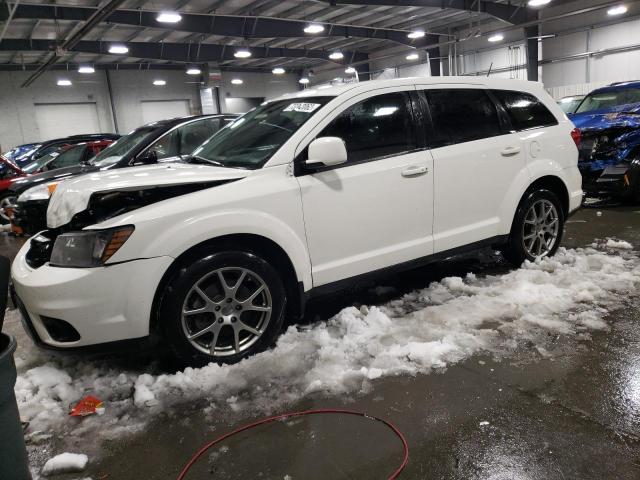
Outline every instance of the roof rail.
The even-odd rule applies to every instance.
[[[615,86],[630,83],[635,83],[640,82],[640,80],[626,80],[628,81],[624,81],[614,82],[608,85],[611,86]]]

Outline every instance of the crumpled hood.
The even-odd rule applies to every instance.
[[[594,110],[569,116],[572,123],[583,132],[596,131],[614,127],[635,127],[640,128],[640,103],[634,103],[632,104],[618,105],[610,108]]]
[[[182,163],[169,163],[101,171],[88,174],[68,179],[60,183],[51,197],[47,212],[47,224],[49,228],[56,228],[69,223],[76,214],[86,209],[93,194],[99,192],[137,190],[165,186],[182,185],[214,182],[240,179],[250,174],[249,170]]]

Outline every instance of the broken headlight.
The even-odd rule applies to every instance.
[[[62,234],[57,237],[51,253],[50,266],[85,268],[102,266],[126,241],[134,231],[134,226],[129,226],[100,230],[89,230]]]

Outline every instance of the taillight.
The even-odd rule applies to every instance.
[[[574,128],[571,132],[571,136],[578,149],[580,148],[581,138],[581,132],[578,128]]]

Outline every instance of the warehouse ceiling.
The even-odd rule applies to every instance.
[[[107,1],[78,0],[66,1],[36,1],[3,3],[0,7],[2,35],[0,42],[0,70],[34,69],[46,63],[49,69],[89,64],[102,68],[181,68],[193,64],[207,64],[212,68],[261,71],[279,67],[295,72],[324,65],[342,65],[366,61],[372,53],[400,45],[405,50],[431,47],[450,38],[455,29],[481,26],[497,19],[507,24],[516,24],[536,18],[537,12],[526,6],[526,2],[515,2],[480,0],[362,0],[340,1],[247,0]],[[179,12],[181,19],[176,23],[158,22],[158,12]],[[304,30],[311,23],[323,25],[323,32],[305,34]],[[251,52],[250,58],[236,58],[235,52],[243,47]],[[127,47],[127,53],[115,54],[109,52],[113,45]],[[417,29],[427,32],[422,38],[409,38],[408,34]],[[336,50],[345,56],[338,60],[328,58]]]

